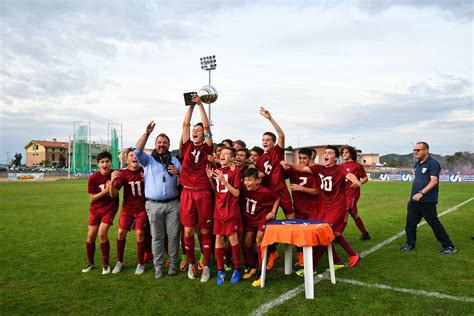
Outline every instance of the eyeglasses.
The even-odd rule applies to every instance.
[[[413,149],[413,152],[418,152],[426,149]]]

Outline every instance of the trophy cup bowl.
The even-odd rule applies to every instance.
[[[218,93],[216,89],[212,86],[210,85],[209,85],[202,87],[197,93],[200,98],[202,102],[210,104],[210,103],[214,103],[217,99],[218,97]]]

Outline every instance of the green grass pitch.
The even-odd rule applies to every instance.
[[[198,280],[190,281],[184,272],[173,278],[166,275],[158,282],[153,278],[152,267],[148,262],[145,274],[140,276],[134,275],[136,260],[136,245],[133,232],[128,237],[125,258],[126,267],[119,275],[102,276],[100,267],[83,274],[80,267],[86,262],[85,247],[88,213],[87,180],[59,180],[51,182],[23,183],[0,183],[0,315],[23,314],[204,314],[212,315],[225,314],[239,315],[252,313],[262,305],[302,284],[303,280],[295,275],[285,276],[283,272],[283,256],[277,261],[276,268],[268,272],[266,288],[252,288],[251,282],[243,281],[234,285],[229,282],[218,288],[215,282],[215,268],[210,282],[202,285]],[[456,254],[445,256],[439,254],[440,247],[428,225],[419,228],[417,248],[415,252],[401,253],[398,248],[405,241],[403,237],[367,256],[355,268],[336,271],[336,277],[356,280],[369,284],[382,284],[392,287],[440,293],[458,297],[474,297],[474,200],[440,219],[459,250]],[[305,300],[303,292],[270,310],[270,314],[327,314],[331,313],[354,314],[445,314],[462,315],[474,313],[474,303],[397,292],[390,290],[364,287],[340,282],[333,286],[327,279],[315,284],[315,300]],[[410,184],[371,182],[363,187],[359,211],[373,239],[365,242],[358,241],[359,234],[351,218],[344,234],[358,252],[366,250],[403,230]],[[441,183],[438,213],[474,197],[474,184]],[[118,225],[114,225],[109,234],[111,245],[111,264],[115,265],[115,243]],[[100,263],[100,247],[96,247],[96,263]],[[318,272],[326,268],[328,262],[324,258]]]

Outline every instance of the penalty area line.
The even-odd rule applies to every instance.
[[[265,303],[260,306],[254,311],[249,315],[262,315],[269,311],[274,307],[284,303],[294,297],[300,293],[304,291],[304,283],[297,287],[282,294],[276,298]],[[400,232],[389,238],[369,249],[360,253],[360,257],[362,258],[372,253],[377,251],[383,247],[389,244],[404,235],[405,231],[404,230]],[[450,208],[439,214],[438,213],[438,217],[441,217],[459,209],[461,207],[470,202],[474,200],[474,196],[465,201]],[[314,285],[329,277],[329,272],[326,272],[317,276],[314,281]],[[418,227],[427,223],[424,221],[417,225]]]

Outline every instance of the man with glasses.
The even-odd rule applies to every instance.
[[[438,183],[441,168],[439,162],[432,158],[429,152],[429,145],[425,142],[419,142],[415,144],[414,155],[417,160],[414,167],[414,172],[415,178],[413,182],[410,199],[407,206],[406,229],[406,244],[400,247],[400,251],[411,251],[415,249],[417,226],[423,217],[432,229],[437,239],[441,244],[443,248],[440,252],[442,254],[451,254],[457,252],[458,249],[454,246],[442,224],[439,220],[436,207],[438,200],[438,192],[439,188]]]

